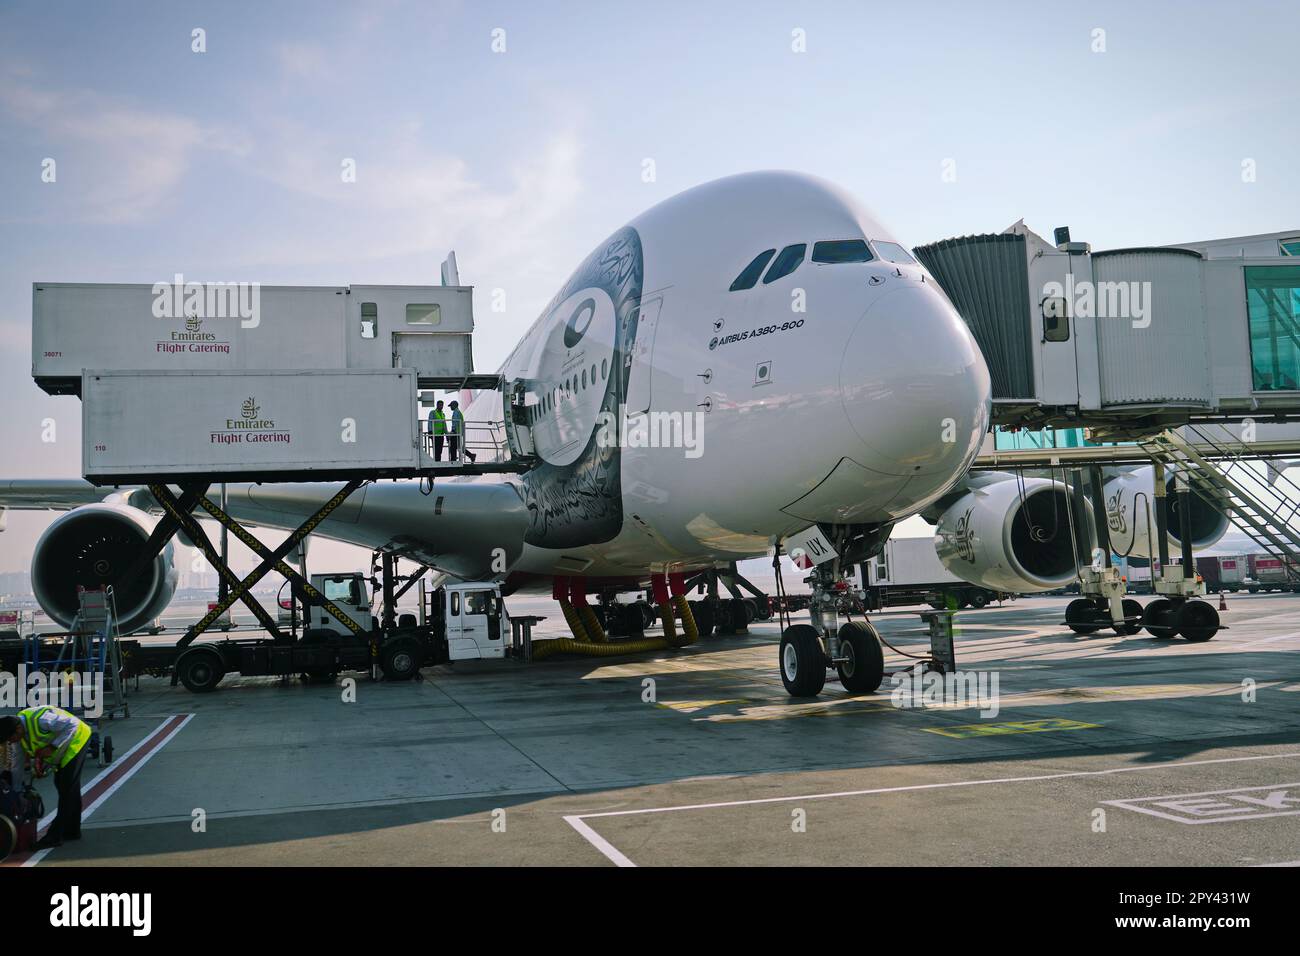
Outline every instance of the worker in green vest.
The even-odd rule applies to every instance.
[[[430,432],[433,437],[434,453],[435,461],[440,461],[444,444],[446,432],[446,416],[443,410],[444,404],[443,400],[438,400],[434,408],[429,415]]]
[[[0,717],[0,740],[19,743],[30,761],[39,759],[47,765],[55,767],[55,784],[58,795],[58,807],[55,819],[44,836],[34,845],[38,850],[61,846],[63,841],[81,839],[81,774],[92,732],[88,724],[60,708],[45,706],[24,709],[15,716]]]

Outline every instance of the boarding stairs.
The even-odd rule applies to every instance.
[[[1190,490],[1215,508],[1228,515],[1245,534],[1269,556],[1280,560],[1290,585],[1300,586],[1300,532],[1295,523],[1300,507],[1300,486],[1286,478],[1283,468],[1264,460],[1265,473],[1261,475],[1250,463],[1260,461],[1257,451],[1223,425],[1185,425],[1179,431],[1167,430],[1140,442],[1143,449],[1170,472],[1186,476]]]

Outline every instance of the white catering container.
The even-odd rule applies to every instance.
[[[83,373],[83,474],[98,485],[201,476],[232,480],[325,480],[363,472],[371,475],[409,472],[419,466],[416,376],[406,369],[190,371],[91,370]]]
[[[471,287],[407,286],[298,287],[245,284],[162,282],[155,284],[34,283],[32,312],[33,378],[50,393],[76,393],[84,370],[202,370],[414,368],[422,377],[465,375],[472,371],[472,291]]]

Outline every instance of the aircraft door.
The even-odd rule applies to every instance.
[[[638,310],[635,341],[632,346],[626,408],[629,414],[636,414],[648,411],[652,401],[653,354],[656,334],[662,311],[663,297],[659,296],[641,303]]]

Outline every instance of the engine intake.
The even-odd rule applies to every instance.
[[[117,581],[118,577],[129,568],[148,540],[157,520],[137,509],[119,504],[93,504],[81,506],[57,518],[36,543],[31,569],[32,588],[39,603],[53,621],[66,628],[70,627],[79,609],[77,587],[90,589],[113,585],[120,630],[124,634],[137,630],[159,615],[169,604],[176,586],[173,546],[171,542],[131,581]]]
[[[1015,592],[1051,590],[1073,582],[1077,571],[1069,522],[1069,491],[1063,483],[1043,478],[1027,478],[1023,482],[1015,479],[999,480],[973,489],[949,507],[940,517],[936,528],[935,547],[941,561],[950,572],[967,581],[993,589]]]
[[[1108,529],[1112,550],[1123,556],[1149,558],[1157,548],[1152,542],[1155,535],[1156,519],[1154,489],[1154,467],[1146,466],[1111,478],[1105,485],[1105,495]],[[1226,514],[1195,493],[1190,493],[1188,499],[1192,545],[1195,550],[1211,547],[1221,539],[1227,531],[1229,520]],[[1168,540],[1172,554],[1177,555],[1181,545],[1181,518],[1175,476],[1168,475],[1166,481],[1165,515]]]

